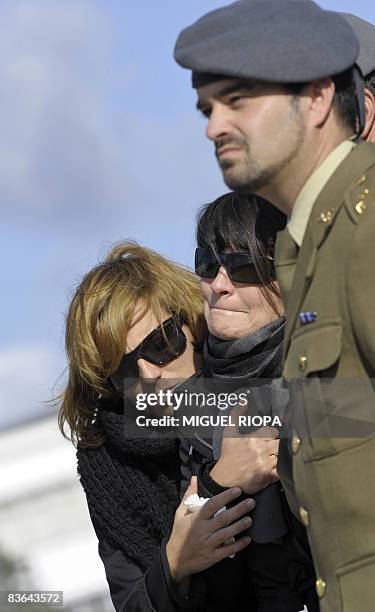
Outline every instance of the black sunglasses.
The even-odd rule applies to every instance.
[[[182,354],[185,350],[187,341],[186,336],[182,329],[182,325],[184,322],[181,317],[172,316],[148,334],[138,346],[132,351],[123,356],[118,368],[109,378],[117,391],[121,392],[125,389],[131,387],[139,376],[138,359],[143,359],[155,365],[159,365],[166,364]]]
[[[256,270],[254,260],[250,253],[233,252],[231,253],[218,253],[217,258],[212,250],[198,247],[195,252],[195,271],[198,276],[208,278],[215,278],[219,271],[219,269],[222,265],[226,270],[230,279],[235,282],[253,284],[263,284]]]

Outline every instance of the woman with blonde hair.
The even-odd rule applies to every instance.
[[[70,437],[77,446],[78,471],[87,499],[90,514],[99,542],[99,552],[104,564],[115,610],[144,611],[207,610],[201,571],[243,549],[251,540],[247,537],[233,538],[251,524],[251,519],[244,517],[255,504],[248,499],[215,516],[217,511],[240,495],[240,488],[234,488],[214,497],[197,513],[189,513],[183,502],[179,505],[180,471],[177,436],[174,427],[158,427],[158,419],[173,414],[173,406],[161,405],[147,408],[146,414],[154,419],[152,429],[137,426],[137,393],[164,391],[194,375],[201,365],[200,345],[206,333],[198,278],[190,271],[135,243],[123,242],[114,247],[103,262],[86,274],[76,290],[68,312],[66,326],[66,348],[69,366],[69,376],[59,415],[59,425],[64,436],[66,425],[70,430]],[[184,499],[196,490],[196,481],[193,477]]]

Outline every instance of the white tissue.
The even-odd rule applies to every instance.
[[[197,493],[195,493],[186,498],[185,502],[184,503],[188,508],[190,512],[195,512],[199,510],[209,499],[210,498],[199,497]],[[223,508],[218,511],[219,512],[221,511],[226,508]]]

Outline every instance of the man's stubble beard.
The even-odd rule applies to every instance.
[[[273,164],[262,168],[251,156],[251,152],[249,143],[243,139],[242,144],[244,152],[243,168],[231,174],[230,169],[236,167],[236,160],[225,159],[221,161],[217,158],[223,174],[224,181],[229,188],[235,191],[256,193],[266,187],[269,187],[276,180],[279,175],[296,157],[304,140],[306,130],[302,116],[299,111],[297,96],[292,98],[290,105],[291,117],[293,118],[295,126],[294,142],[292,147],[283,158]]]
[[[245,152],[245,158],[242,169],[239,169],[232,174],[229,170],[236,167],[236,161],[232,160],[228,160],[218,161],[223,174],[224,181],[229,188],[235,191],[242,192],[252,192],[254,193],[268,183],[270,178],[268,170],[262,169],[255,161],[251,159],[250,153],[250,149],[247,145]]]

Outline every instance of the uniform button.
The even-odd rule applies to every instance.
[[[309,526],[310,522],[310,517],[308,512],[305,508],[301,506],[299,509],[299,513],[301,520],[305,527]]]
[[[357,185],[359,185],[363,184],[366,180],[366,175],[364,175],[357,181]]]
[[[364,213],[367,207],[363,200],[359,200],[361,201],[358,201],[355,207],[356,212],[360,215]]]
[[[295,454],[298,452],[301,443],[301,439],[297,436],[299,435],[294,434],[291,441],[292,453]]]
[[[299,363],[299,367],[300,371],[305,371],[307,364],[307,357],[304,355],[300,355],[298,363]]]
[[[325,594],[326,590],[326,583],[321,576],[316,581],[316,592],[319,598],[323,598]]]

